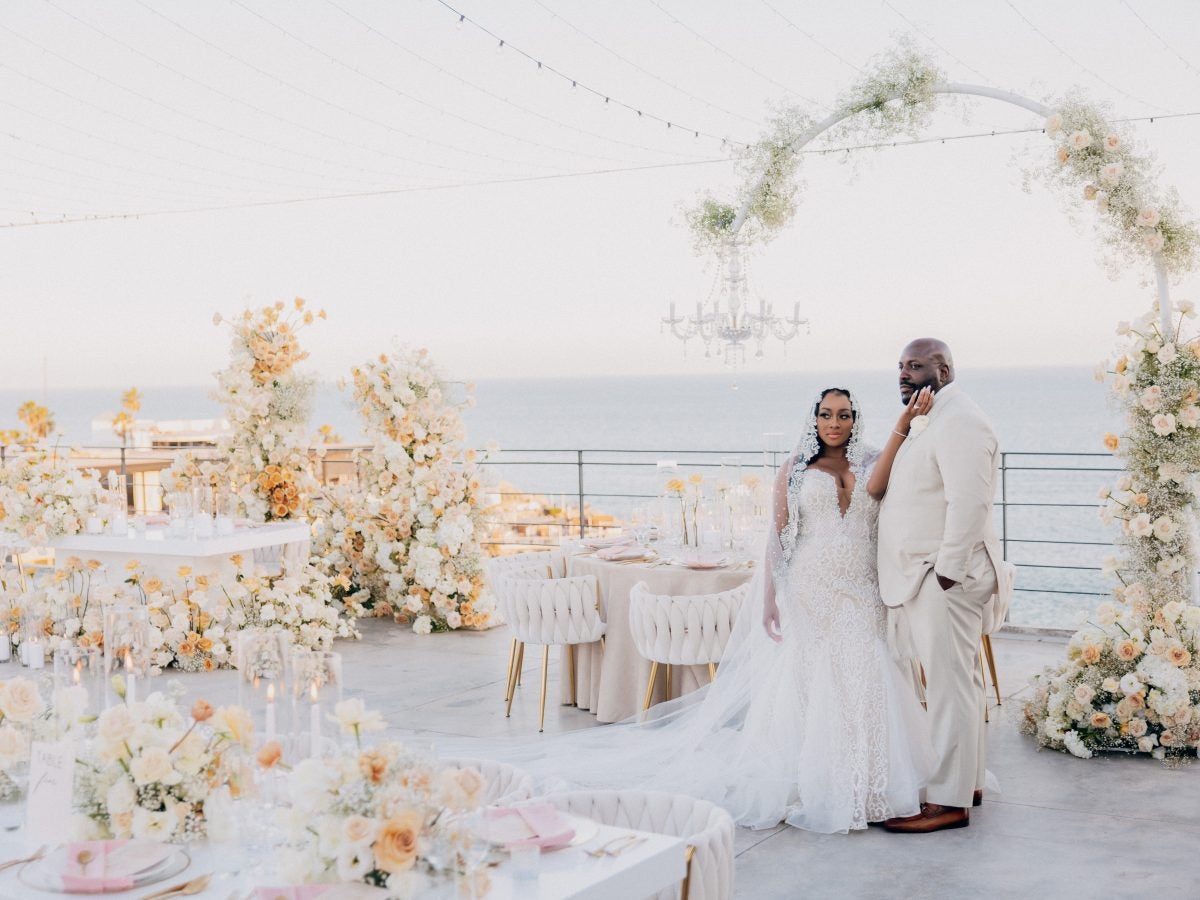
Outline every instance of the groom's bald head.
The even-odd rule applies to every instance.
[[[943,341],[933,338],[919,338],[908,343],[902,351],[899,363],[899,379],[902,402],[907,403],[913,392],[927,386],[931,387],[935,392],[954,380],[954,366],[953,359],[949,346]]]

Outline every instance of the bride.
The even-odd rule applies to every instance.
[[[765,568],[755,578],[712,685],[652,709],[646,720],[584,730],[552,739],[513,759],[558,786],[637,787],[680,792],[712,801],[728,809],[740,825],[762,829],[782,823],[829,834],[865,828],[869,823],[918,813],[930,754],[911,674],[892,658],[887,647],[885,609],[880,598],[876,566],[878,500],[884,495],[892,462],[912,419],[929,411],[933,398],[927,389],[912,396],[882,453],[864,447],[862,417],[849,391],[829,387],[809,406],[804,436],[777,476],[773,494],[774,526],[769,532]]]

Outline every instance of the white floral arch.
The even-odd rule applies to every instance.
[[[931,94],[976,96],[998,100],[1026,109],[1044,118],[1049,118],[1052,113],[1051,108],[1042,103],[1015,93],[985,86],[951,82],[937,82],[928,89]],[[789,148],[797,153],[822,134],[834,128],[840,123],[861,111],[850,106],[844,106],[806,130],[789,144]],[[1155,274],[1163,330],[1170,328],[1170,293],[1168,269],[1161,252],[1153,252],[1151,259]],[[742,205],[730,229],[734,236],[739,232],[752,206],[752,199],[747,199]],[[903,101],[904,92],[896,91],[886,98],[886,102]],[[763,181],[768,177],[765,171],[762,176]],[[730,265],[738,265],[735,259]]]
[[[1200,338],[1183,336],[1184,321],[1195,314],[1191,302],[1170,303],[1170,279],[1195,269],[1200,234],[1172,191],[1159,189],[1152,157],[1137,150],[1124,131],[1107,120],[1101,108],[1070,96],[1051,106],[1011,92],[983,86],[946,81],[934,67],[906,46],[882,59],[827,117],[815,122],[797,109],[779,115],[772,131],[744,155],[744,183],[735,204],[706,197],[687,214],[698,249],[714,249],[723,257],[731,283],[741,278],[739,244],[772,238],[793,216],[800,151],[823,133],[876,141],[902,132],[914,134],[926,123],[939,95],[969,95],[1007,102],[1045,118],[1044,132],[1055,144],[1056,165],[1040,176],[1095,206],[1112,265],[1149,263],[1155,274],[1157,298],[1147,315],[1117,328],[1126,341],[1124,352],[1100,371],[1127,412],[1127,432],[1103,437],[1105,445],[1124,460],[1126,471],[1113,486],[1101,489],[1102,519],[1121,522],[1123,559],[1110,557],[1103,568],[1120,582],[1068,644],[1067,661],[1037,677],[1035,698],[1025,705],[1023,729],[1044,745],[1089,758],[1097,750],[1135,750],[1161,757],[1196,752],[1200,745],[1200,611],[1192,592],[1197,556],[1191,521],[1200,496]],[[866,127],[856,134],[851,123],[866,121]]]

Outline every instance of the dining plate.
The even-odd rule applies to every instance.
[[[28,863],[19,870],[18,879],[24,884],[37,890],[55,893],[108,893],[145,887],[175,876],[184,871],[191,863],[190,857],[183,848],[165,844],[166,853],[145,866],[131,873],[132,885],[125,887],[116,887],[106,890],[71,891],[64,887],[62,874],[67,862],[68,847],[64,846],[58,848],[39,860]]]

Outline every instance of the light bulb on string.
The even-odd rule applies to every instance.
[[[461,30],[465,21],[465,14],[460,16],[456,26],[459,30]]]
[[[498,54],[502,52],[505,44],[505,42],[502,38],[498,43],[497,48],[497,52]]]

